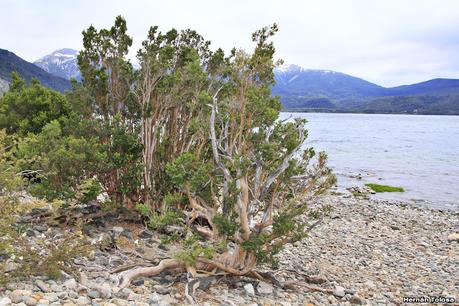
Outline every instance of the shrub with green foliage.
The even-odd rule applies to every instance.
[[[24,279],[30,279],[31,276],[42,275],[57,279],[61,276],[61,270],[71,274],[75,274],[75,268],[72,266],[74,258],[81,256],[88,256],[94,247],[90,245],[89,241],[85,238],[69,232],[59,239],[54,239],[51,244],[44,240],[36,240],[36,244],[32,245],[25,234],[27,227],[16,223],[19,216],[30,211],[30,209],[49,204],[38,201],[27,204],[23,203],[19,204],[16,198],[11,196],[0,196],[0,256],[8,258],[16,262],[17,268],[13,271],[6,273],[6,261],[0,261],[0,286],[11,281],[16,281]],[[41,250],[37,249],[37,243],[38,245]]]
[[[71,115],[71,106],[65,97],[61,94],[57,92],[40,85],[39,81],[34,80],[27,86],[17,73],[13,73],[9,89],[1,99],[0,106],[0,129],[5,129],[8,134],[17,134],[21,136],[25,136],[29,133],[38,133],[49,123],[54,120],[61,122]]]
[[[97,196],[101,194],[103,190],[102,187],[99,182],[95,179],[86,179],[80,184],[79,189],[80,194],[78,200],[85,204],[86,204],[97,199]]]
[[[37,174],[35,181],[30,183],[29,189],[32,194],[39,197],[48,199],[63,198],[72,198],[76,196],[78,189],[83,182],[97,173],[98,167],[105,157],[96,138],[87,138],[77,137],[70,135],[63,135],[61,126],[58,121],[53,121],[44,126],[40,133],[36,134],[29,133],[28,135],[20,140],[14,153],[16,157],[18,167],[22,172],[35,173]]]
[[[156,213],[152,215],[148,225],[151,229],[156,230],[161,230],[165,228],[166,226],[170,225],[174,225],[183,223],[184,218],[184,214],[182,212],[173,210],[167,210],[161,213]]]
[[[26,89],[18,79],[0,103],[0,122],[19,143],[10,150],[20,171],[36,174],[35,180],[29,183],[29,189],[36,195],[50,199],[75,197],[84,202],[93,200],[101,190],[109,194],[111,206],[123,205],[137,210],[152,229],[162,231],[170,225],[183,228],[179,231],[187,239],[178,239],[177,235],[166,236],[166,241],[180,244],[181,251],[177,252],[172,266],[190,269],[221,270],[231,274],[245,275],[261,264],[276,264],[276,256],[285,244],[300,240],[306,235],[311,225],[325,210],[308,214],[308,203],[335,183],[336,179],[326,164],[327,155],[305,147],[307,132],[303,118],[279,122],[280,101],[270,93],[274,82],[274,45],[270,38],[277,32],[277,25],[260,29],[251,35],[255,47],[252,53],[234,49],[227,55],[222,49],[211,50],[210,43],[193,30],[159,32],[158,27],[151,27],[138,55],[141,70],[135,71],[126,56],[133,41],[127,33],[126,21],[118,15],[112,28],[98,30],[92,26],[83,32],[83,49],[77,57],[82,76],[82,84],[73,83],[73,90],[64,97],[44,89],[35,83]],[[30,96],[33,113],[21,102],[22,96]],[[128,284],[131,278],[124,278],[121,286]]]
[[[5,130],[0,130],[0,195],[4,195],[19,189],[23,186],[23,182],[22,178],[19,174],[19,170],[20,171],[15,162],[15,158],[11,154],[9,148],[15,145],[11,138],[7,136]]]

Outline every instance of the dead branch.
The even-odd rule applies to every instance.
[[[305,140],[304,129],[304,124],[299,124],[297,128],[299,135],[299,143],[297,147],[288,154],[285,155],[282,161],[278,167],[268,176],[263,185],[260,196],[260,200],[263,200],[272,184],[288,167],[290,161],[300,149]]]
[[[254,268],[250,266],[242,270],[238,270],[231,267],[225,265],[219,262],[211,260],[204,258],[198,258],[197,261],[210,266],[210,267],[214,267],[233,275],[239,276],[243,276],[250,272],[250,271]]]
[[[218,167],[222,170],[226,180],[229,181],[231,177],[230,171],[228,169],[221,161],[220,158],[220,153],[218,152],[218,148],[216,134],[215,125],[215,121],[217,110],[217,98],[219,93],[223,87],[222,85],[216,92],[213,97],[213,103],[211,106],[212,112],[211,110],[210,123],[210,132],[212,148],[213,156],[216,163]]]
[[[149,267],[139,267],[122,273],[120,277],[120,281],[119,286],[120,288],[124,288],[130,285],[131,281],[136,278],[140,277],[157,275],[166,270],[176,269],[180,269],[184,270],[185,267],[184,264],[177,260],[173,259],[163,259],[157,266]]]
[[[141,263],[134,263],[121,266],[110,271],[111,274],[119,273],[136,267],[150,267],[152,266],[151,263],[145,263],[139,262]]]

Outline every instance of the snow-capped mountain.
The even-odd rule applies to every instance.
[[[54,75],[45,71],[36,65],[26,61],[15,54],[14,53],[4,49],[0,49],[0,90],[3,91],[7,89],[7,83],[11,81],[12,76],[12,72],[16,72],[28,83],[34,78],[40,81],[41,84],[52,89],[62,92],[71,88],[70,82],[66,79]]]
[[[338,72],[330,70],[316,69],[306,69],[297,65],[291,64],[286,64],[275,68],[274,71],[277,76],[280,76],[288,74],[290,75],[293,74],[297,74],[306,72],[307,73],[328,74],[343,74]]]
[[[329,70],[319,70],[307,69],[294,65],[285,65],[274,69],[276,83],[272,89],[273,94],[280,96],[281,101],[285,109],[308,110],[317,110],[339,112],[399,113],[449,114],[459,114],[459,79],[435,79],[420,83],[389,88],[383,87],[356,77],[342,73]]]
[[[384,88],[375,84],[366,81],[346,74],[330,70],[306,69],[296,65],[283,65],[275,69],[275,76],[276,84],[273,89],[274,94],[282,95],[317,96],[333,98],[338,98],[359,96],[378,95]]]
[[[74,79],[80,80],[81,78],[80,72],[78,68],[77,59],[78,52],[77,50],[65,48],[66,49],[57,50],[50,54],[45,56],[34,62],[34,64],[46,71],[54,75],[67,79],[76,78]]]

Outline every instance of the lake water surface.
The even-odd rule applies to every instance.
[[[308,122],[309,137],[306,146],[312,146],[318,150],[325,150],[329,156],[329,164],[334,170],[338,178],[338,185],[340,189],[352,186],[360,186],[370,182],[394,186],[401,186],[407,191],[403,193],[387,193],[375,195],[377,197],[402,200],[412,200],[418,204],[438,208],[459,210],[459,116],[425,116],[403,115],[365,114],[290,113],[282,113],[280,118],[297,117],[307,118]],[[361,180],[355,177],[361,175]]]

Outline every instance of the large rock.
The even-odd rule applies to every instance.
[[[6,306],[11,305],[12,302],[10,298],[6,297],[2,297],[1,299],[0,297],[0,306]]]
[[[116,234],[121,234],[124,230],[124,228],[119,226],[115,226],[110,230]]]
[[[18,264],[16,264],[16,263],[12,261],[8,261],[4,269],[5,274],[6,273],[9,273],[14,271],[18,268]]]
[[[153,293],[149,296],[148,301],[151,304],[157,304],[160,300],[161,302],[162,297],[157,293],[155,292]]]
[[[255,291],[253,285],[250,283],[244,285],[244,289],[247,295],[250,296],[255,296]]]
[[[100,294],[101,298],[107,299],[111,298],[112,294],[112,290],[111,286],[107,283],[102,283],[104,284],[100,285],[93,286],[93,289],[97,290]]]
[[[358,305],[362,305],[364,304],[364,300],[360,297],[357,295],[353,295],[351,299],[350,298],[350,303]]]
[[[153,288],[154,291],[162,295],[165,295],[170,293],[172,289],[173,288],[159,285],[154,285]]]
[[[459,233],[453,233],[449,235],[448,234],[447,240],[450,242],[459,242]]]
[[[52,303],[58,301],[59,299],[58,295],[56,293],[52,292],[53,293],[49,293],[45,294],[44,298],[47,300]]]
[[[36,284],[36,285],[41,291],[45,293],[50,292],[51,292],[51,290],[49,286],[44,282],[41,280],[37,280],[35,284]]]
[[[343,287],[339,286],[335,286],[335,288],[333,292],[333,296],[334,295],[337,297],[342,298],[344,297],[346,293],[345,294],[345,289]]]
[[[32,295],[32,291],[30,290],[16,290],[12,291],[9,297],[13,303],[21,303],[26,297],[30,297]]]
[[[124,288],[120,290],[120,291],[115,294],[117,298],[123,299],[127,299],[128,297],[132,292],[132,290],[128,288]]]
[[[92,305],[91,304],[91,303],[90,299],[84,296],[81,296],[76,300],[76,304],[82,306]]]
[[[96,299],[100,298],[100,293],[96,290],[93,290],[89,291],[87,295],[88,295],[88,297],[92,299]]]
[[[23,298],[23,302],[28,306],[36,306],[38,303],[38,301],[32,297],[28,296]]]
[[[76,290],[76,289],[78,285],[75,279],[72,278],[67,280],[63,283],[63,286],[70,290]]]
[[[259,283],[257,287],[258,292],[261,294],[269,295],[272,294],[274,289],[272,285],[263,281]]]

